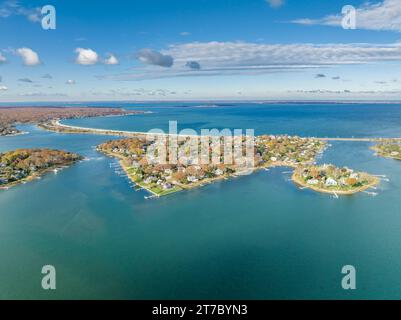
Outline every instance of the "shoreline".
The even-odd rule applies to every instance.
[[[101,129],[68,125],[60,123],[61,119],[54,119],[47,122],[38,124],[39,127],[45,130],[64,133],[89,134],[95,134],[116,136],[121,137],[134,138],[159,135],[166,136],[172,135],[168,133],[156,133],[129,131],[108,129]],[[131,167],[126,164],[123,156],[97,148],[98,151],[110,157],[117,158],[121,167],[132,183],[152,194],[152,196],[159,197],[184,190],[188,190],[204,186],[220,180],[226,180],[240,176],[242,173],[226,174],[206,179],[186,185],[181,183],[174,184],[175,190],[165,190],[165,192],[156,192],[150,187],[143,183],[135,181],[130,172]],[[296,169],[308,164],[298,164],[279,162],[274,162],[251,168],[251,174],[262,169],[268,169],[274,167],[286,167],[294,169],[291,179],[296,185],[313,190],[320,193],[340,195],[352,195],[366,190],[376,185],[381,181],[375,177],[372,182],[368,184],[352,190],[331,190],[305,184],[302,180],[297,178]],[[322,141],[362,141],[367,142],[382,141],[382,138],[329,138],[312,138]],[[400,138],[392,138],[386,140],[399,140]]]
[[[375,155],[383,158],[392,159],[397,161],[401,161],[401,157],[392,156],[389,154],[384,154],[377,146],[372,146],[370,149],[376,152]]]
[[[61,124],[59,119],[53,120],[43,123],[38,123],[37,126],[42,129],[47,131],[60,133],[75,134],[90,134],[107,135],[132,138],[130,137],[136,137],[149,135],[149,134],[141,132],[126,131],[107,129],[101,129],[73,126]]]
[[[52,123],[52,121],[59,119],[89,118],[92,117],[110,117],[134,115],[151,113],[151,111],[128,111],[122,108],[84,107],[45,107],[41,108],[29,107],[2,107],[0,110],[0,131],[2,132],[1,137],[8,137],[26,133],[16,128],[17,125],[28,125],[28,124],[46,127],[46,124]],[[57,132],[57,127],[53,129]]]
[[[155,192],[145,184],[142,184],[135,181],[129,172],[131,168],[124,163],[126,159],[121,155],[106,151],[107,150],[97,149],[97,151],[102,153],[109,157],[116,158],[120,165],[123,170],[132,183],[149,192],[153,195],[159,198],[163,196],[186,190],[190,190],[208,185],[218,181],[234,179],[239,177],[249,175],[261,170],[265,170],[278,167],[289,168],[295,170],[300,166],[294,165],[296,164],[282,162],[270,163],[260,166],[252,168],[249,174],[241,174],[240,172],[232,174],[226,174],[219,176],[214,177],[201,180],[187,185],[180,183],[174,186],[181,188],[180,189],[165,193],[163,192],[159,193]]]
[[[25,131],[21,131],[16,133],[10,134],[0,135],[0,137],[11,137],[23,135],[28,134],[30,133]]]
[[[193,135],[185,135],[165,133],[154,133],[135,131],[118,130],[110,129],[104,129],[85,127],[76,126],[68,125],[60,123],[61,119],[55,119],[47,122],[38,124],[39,127],[46,130],[55,132],[68,133],[78,133],[108,135],[128,137],[149,136],[182,136],[189,137]],[[345,137],[309,137],[307,138],[316,139],[322,141],[332,141],[355,142],[379,142],[383,140],[401,141],[401,137],[385,138],[381,137],[369,138],[357,138],[353,137],[349,138]],[[195,135],[199,137],[201,135]]]
[[[96,148],[97,151],[100,152],[109,157],[117,159],[120,166],[123,170],[131,182],[137,186],[138,186],[143,189],[144,189],[153,195],[157,197],[160,197],[160,195],[154,192],[154,191],[147,187],[136,182],[131,175],[128,170],[130,169],[124,162],[126,159],[120,155],[119,154],[115,154],[102,149]]]
[[[79,159],[81,160],[73,161],[69,162],[59,166],[56,166],[50,167],[40,171],[41,172],[36,172],[30,175],[19,180],[9,183],[0,186],[0,191],[3,190],[8,190],[16,186],[30,182],[36,179],[39,179],[48,173],[52,171],[59,170],[70,167],[71,166],[83,159]]]
[[[317,192],[322,193],[337,195],[352,195],[361,192],[365,191],[379,184],[380,183],[380,179],[376,177],[372,177],[373,181],[370,183],[366,185],[356,188],[352,190],[331,190],[310,185],[306,184],[299,176],[295,170],[292,175],[291,179],[295,184],[304,188],[310,189]]]

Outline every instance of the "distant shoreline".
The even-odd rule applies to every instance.
[[[0,103],[0,108],[7,108],[30,107],[38,108],[42,107],[63,108],[83,107],[92,108],[110,108],[113,106],[89,106],[88,104],[122,103],[133,104],[171,103],[185,104],[188,103],[213,104],[241,104],[245,103],[264,104],[343,104],[392,104],[390,105],[401,104],[401,100],[322,100],[278,100],[260,99],[254,100],[250,99],[238,100],[219,100],[207,99],[201,100],[173,100],[169,101],[161,100],[140,100],[136,101],[124,100],[111,101],[107,100],[99,101],[84,101],[50,102],[46,101],[42,102],[18,102],[12,101]],[[145,106],[131,106],[138,108]],[[36,103],[40,103],[37,105],[31,105]]]
[[[166,133],[154,133],[135,131],[118,130],[110,129],[104,129],[85,127],[76,126],[68,125],[60,123],[61,120],[50,120],[52,121],[37,125],[41,128],[46,130],[64,133],[84,133],[93,134],[110,135],[127,137],[146,136],[151,135],[155,136],[160,135],[164,135],[168,136],[172,134]],[[385,139],[386,140],[401,141],[401,137],[387,138],[378,137],[372,138],[345,137],[309,137],[323,141],[332,141],[365,142],[379,142]]]
[[[401,161],[401,157],[400,155],[392,156],[394,155],[384,153],[378,146],[379,145],[374,145],[376,146],[372,146],[370,149],[376,152],[376,155],[383,158],[392,159],[397,161]]]
[[[120,115],[141,114],[145,111],[126,111],[125,109],[121,108],[97,107],[99,108],[87,107],[21,107],[0,107],[0,136],[12,136],[20,132],[15,126],[19,124],[38,124],[50,121],[54,119],[65,119],[104,116],[115,116]]]

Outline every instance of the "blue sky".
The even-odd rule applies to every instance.
[[[172,100],[205,100],[334,99],[401,100],[401,0],[358,1],[322,0],[140,0],[106,2],[102,1],[21,1],[0,1],[0,98],[1,102],[12,101]],[[346,30],[341,27],[341,10],[345,4],[356,7],[357,30]],[[42,29],[40,8],[49,3],[56,8],[56,30]]]

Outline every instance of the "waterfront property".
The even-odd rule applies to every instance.
[[[294,171],[292,178],[294,182],[304,187],[306,187],[319,192],[327,193],[331,193],[339,195],[348,195],[363,191],[375,186],[379,183],[379,179],[376,177],[364,172],[358,172],[346,167],[340,168],[333,165],[326,164],[319,166],[314,165],[308,166],[301,166]]]
[[[39,121],[39,126],[47,130],[65,133],[80,133],[122,136],[130,137],[126,139],[109,141],[98,146],[98,150],[110,156],[117,157],[122,167],[131,180],[139,187],[147,190],[156,196],[167,195],[179,191],[205,185],[214,181],[236,176],[263,168],[282,166],[296,168],[293,179],[297,183],[302,185],[306,182],[299,178],[298,170],[309,170],[309,166],[314,165],[316,161],[316,156],[324,151],[328,138],[305,138],[296,136],[280,135],[264,135],[253,138],[252,167],[248,168],[243,161],[227,161],[227,148],[225,148],[225,137],[220,137],[219,140],[208,138],[207,147],[214,155],[208,154],[206,160],[198,157],[198,152],[189,146],[191,137],[187,136],[177,136],[179,141],[177,147],[185,150],[180,153],[181,159],[185,159],[184,163],[168,161],[178,156],[171,153],[169,146],[169,139],[171,135],[158,134],[157,136],[167,138],[162,143],[166,150],[165,161],[159,162],[157,151],[150,155],[149,150],[157,148],[155,142],[149,142],[150,133],[88,128],[65,125],[60,123],[58,119],[52,117],[47,121]],[[350,194],[365,190],[367,185],[375,184],[372,179],[358,181],[353,185],[346,176],[338,180],[331,176],[323,181],[314,178],[307,181],[306,186],[316,191],[343,194]],[[381,143],[373,148],[381,154],[396,158],[400,153],[396,138]],[[101,115],[128,114],[123,111],[117,111],[113,109],[102,111],[92,107],[87,113],[80,109],[67,113],[63,117],[78,117],[80,113],[87,116]],[[229,154],[237,154],[243,160],[244,150],[243,146],[235,146],[229,150]],[[200,150],[204,144],[200,138],[196,144]],[[245,136],[241,137],[244,143]],[[128,113],[138,113],[138,111]],[[6,181],[3,177],[2,181]]]
[[[40,176],[50,170],[57,170],[61,167],[70,165],[83,158],[82,157],[74,153],[56,150],[46,149],[16,149],[18,150],[0,153],[0,188],[5,189],[20,183],[28,181]]]
[[[397,160],[401,160],[401,144],[391,140],[383,140],[382,142],[372,147],[372,150],[376,151],[377,155],[382,156],[380,157],[391,158]]]
[[[378,196],[372,197],[364,192],[334,199],[334,194],[322,194],[311,189],[302,190],[290,180],[292,170],[281,167],[261,170],[247,177],[225,180],[189,192],[184,191],[152,201],[146,200],[147,190],[134,192],[124,178],[114,174],[114,159],[102,157],[93,147],[116,137],[91,134],[57,134],[21,124],[18,129],[31,133],[23,136],[1,137],[0,152],[28,147],[69,150],[83,155],[91,160],[78,163],[58,176],[49,171],[46,181],[28,183],[0,193],[2,237],[4,241],[0,297],[5,298],[20,298],[95,299],[200,298],[208,299],[212,288],[212,298],[262,298],[266,299],[289,298],[349,298],[349,292],[342,290],[339,284],[342,275],[339,267],[346,263],[356,263],[372,281],[364,282],[353,294],[357,298],[396,298],[400,288],[392,280],[401,277],[399,232],[401,225],[399,206],[399,191],[401,187],[401,172],[398,162],[374,157],[370,141],[352,142],[330,142],[331,146],[315,159],[319,163],[330,163],[390,177],[390,184],[383,179],[377,188]],[[198,109],[161,108],[146,116],[77,119],[60,122],[74,126],[131,131],[146,131],[150,128],[163,126],[169,118],[199,131],[204,127],[213,128],[219,120],[222,127],[250,128],[252,122],[257,133],[288,133],[304,136],[322,136],[364,137],[368,129],[372,137],[395,137],[399,135],[401,108],[382,105],[375,106],[373,115],[369,106],[286,106],[274,107],[246,104],[234,108],[224,107],[224,119],[213,120],[220,109]],[[40,266],[54,262],[62,275],[63,289],[45,293],[40,285]],[[374,280],[378,269],[386,270],[382,280],[389,286],[384,291],[375,290],[380,283]],[[274,274],[265,273],[267,269],[281,270]],[[283,120],[274,120],[275,109]],[[372,121],[360,116],[360,112],[367,114]],[[308,114],[308,122],[299,113]],[[243,282],[244,273],[251,281]],[[37,270],[37,277],[32,277],[32,270]],[[298,274],[304,275],[300,283]],[[142,109],[139,103],[134,110]],[[109,276],[110,281],[101,281]]]
[[[108,155],[118,158],[122,167],[133,182],[157,196],[167,195],[175,192],[201,186],[214,181],[244,174],[263,168],[278,166],[296,167],[313,163],[317,155],[325,149],[325,143],[317,139],[283,135],[279,136],[271,135],[265,135],[254,138],[252,159],[253,163],[251,168],[247,167],[244,158],[246,153],[241,147],[229,146],[229,151],[224,144],[224,136],[216,140],[207,137],[207,149],[217,151],[217,163],[216,159],[216,153],[211,152],[206,155],[202,154],[198,159],[198,153],[188,146],[190,137],[182,138],[178,143],[178,148],[176,152],[180,154],[185,161],[171,162],[157,162],[157,156],[150,152],[154,146],[155,142],[151,142],[142,136],[118,140],[109,141],[98,146],[98,150]],[[171,151],[167,142],[165,146],[168,161],[176,157]],[[233,162],[227,160],[227,155],[231,153],[239,152],[240,157],[235,157]],[[205,136],[197,142],[200,149],[201,143],[205,143]]]

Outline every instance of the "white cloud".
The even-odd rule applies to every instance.
[[[184,31],[179,34],[182,36],[189,36],[192,34],[190,32]]]
[[[277,8],[282,6],[283,5],[285,1],[283,0],[266,0],[269,5],[273,8]]]
[[[109,57],[104,60],[104,64],[109,65],[115,65],[119,64],[119,62],[117,58],[116,58],[112,53]]]
[[[26,66],[33,66],[37,65],[41,63],[38,55],[36,52],[29,48],[20,48],[16,50],[17,55],[18,55],[22,58],[23,62]]]
[[[9,1],[4,1],[0,6],[0,18],[7,18],[13,16],[24,16],[31,22],[40,22],[41,20],[41,8],[39,7],[29,8],[31,7],[25,7],[21,5],[19,1],[15,0],[7,0]]]
[[[8,87],[6,86],[0,86],[0,91],[7,91],[8,89]]]
[[[381,31],[383,30],[401,32],[401,5],[400,0],[384,0],[384,1],[372,3],[373,2],[367,2],[358,8],[356,12],[356,29],[376,30]],[[305,18],[292,21],[294,23],[308,25],[323,25],[341,27],[342,18],[342,14],[331,14],[333,15],[328,15],[322,18],[316,19]]]
[[[74,85],[77,83],[75,82],[77,81],[73,80],[70,79],[66,81],[66,84],[69,85]]]
[[[170,56],[175,61],[174,66],[167,68],[155,68],[151,66],[144,66],[140,68],[135,68],[132,72],[111,76],[119,80],[136,80],[156,78],[191,76],[211,76],[241,74],[247,75],[262,74],[277,72],[303,70],[307,68],[315,68],[326,66],[361,64],[365,64],[374,62],[401,61],[401,43],[385,44],[326,44],[322,45],[316,44],[265,44],[241,42],[210,42],[204,43],[195,42],[191,43],[170,46],[167,50],[162,51],[164,56]],[[185,65],[189,61],[195,61],[203,67],[199,70],[193,70]]]
[[[5,63],[7,60],[5,56],[1,53],[0,54],[0,64]]]
[[[99,59],[97,53],[91,49],[78,48],[74,51],[79,54],[78,55],[76,59],[76,63],[82,65],[92,65],[97,63]]]

